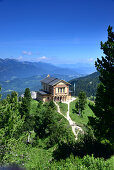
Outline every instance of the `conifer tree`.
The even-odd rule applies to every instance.
[[[86,93],[83,91],[82,90],[79,94],[79,107],[81,111],[81,114],[83,110],[84,110],[86,102],[87,96],[86,98]]]
[[[85,107],[85,105],[87,101],[86,93],[84,91],[80,91],[78,98],[79,96],[79,100],[76,102],[75,107],[77,111],[78,113],[79,111],[79,116],[81,114]]]
[[[24,94],[24,98],[26,98],[29,103],[31,100],[31,96],[30,89],[28,88],[26,88]]]
[[[101,83],[99,85],[97,89],[97,91],[95,105],[93,108],[93,110],[95,114],[96,117],[94,118],[89,117],[90,122],[89,122],[90,124],[93,128],[96,136],[100,141],[106,139],[112,141],[114,138],[113,133],[114,115],[114,32],[112,32],[112,28],[113,27],[109,26],[107,32],[108,30],[108,39],[105,43],[101,42],[101,49],[102,49],[105,56],[101,56],[103,57],[100,59],[97,58],[97,60],[95,63],[95,65],[100,74],[99,78]]]
[[[21,118],[24,118],[24,121],[23,130],[27,132],[27,131],[30,132],[30,130],[34,129],[33,128],[34,120],[32,115],[30,115],[30,110],[31,98],[30,89],[28,88],[26,88],[24,93],[24,97],[22,98],[22,102],[20,106],[20,107],[19,111],[20,109]]]
[[[1,98],[1,93],[0,95],[0,100]],[[0,86],[0,90],[1,92],[1,88]]]

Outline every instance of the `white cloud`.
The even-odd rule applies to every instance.
[[[43,56],[38,59],[44,60],[48,58],[45,56]]]
[[[32,55],[32,52],[30,51],[22,51],[22,54],[26,55],[30,55],[28,56]]]
[[[23,60],[23,56],[19,56],[17,59],[20,61],[21,60]]]
[[[43,60],[44,62],[44,59],[47,63],[47,59],[48,60],[50,59],[45,56],[40,57],[34,58],[34,61],[42,61]]]
[[[89,58],[88,60],[89,62],[93,62],[95,60],[93,58]]]

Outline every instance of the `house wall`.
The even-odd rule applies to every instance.
[[[49,84],[42,83],[42,88],[43,90],[51,93],[52,95],[53,93],[53,87],[48,85]]]
[[[53,87],[53,95],[61,95],[59,94],[69,95],[69,86],[63,83],[60,83],[56,85]]]
[[[37,94],[37,100],[45,102],[52,100],[52,99],[51,95],[42,95],[38,93]]]
[[[54,100],[61,101],[65,101],[71,99],[71,94],[69,94],[69,85],[64,83],[65,82],[60,82],[54,86],[50,86],[44,83],[42,83],[42,89],[45,91],[50,92],[50,95],[48,95],[44,96],[44,95],[42,96],[38,95],[38,100],[41,100],[45,102],[46,101]]]
[[[71,94],[69,94],[69,85],[66,84],[62,82],[59,83],[53,87],[53,92],[54,100],[58,100],[61,101],[59,100],[64,101],[71,99]]]

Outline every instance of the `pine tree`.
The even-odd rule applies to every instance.
[[[81,114],[83,110],[84,110],[86,102],[87,102],[86,99],[87,99],[86,94],[84,91],[81,91],[79,94],[79,107],[81,111]]]
[[[26,88],[24,94],[24,98],[28,99],[26,100],[30,102],[31,100],[31,96],[30,89],[28,88]]]
[[[80,91],[78,98],[79,96],[79,100],[76,102],[75,106],[77,113],[78,111],[80,116],[85,107],[85,105],[87,101],[86,98],[87,100],[86,93],[84,91]]]
[[[1,98],[1,93],[0,95],[0,100]],[[1,88],[0,86],[0,90],[1,92]]]
[[[20,108],[21,117],[23,117],[25,114],[25,118],[29,116],[30,110],[30,108],[31,96],[30,89],[28,88],[26,88],[24,93],[24,97],[22,98],[22,102]]]
[[[19,109],[21,116],[21,118],[25,118],[24,119],[23,131],[29,132],[29,134],[31,130],[33,130],[34,119],[32,115],[30,115],[30,111],[31,99],[30,89],[28,88],[26,88],[24,93],[24,97],[22,99],[22,103],[20,105],[20,109]]]
[[[90,122],[89,122],[90,124],[93,128],[96,136],[100,141],[104,139],[110,140],[111,142],[114,138],[113,133],[114,115],[113,117],[114,109],[114,32],[112,32],[112,28],[113,27],[109,26],[107,32],[108,30],[108,39],[105,43],[101,42],[101,49],[102,49],[105,56],[101,56],[103,57],[100,59],[97,58],[97,60],[95,63],[95,65],[100,74],[99,78],[101,83],[99,85],[97,89],[96,99],[95,101],[95,105],[93,108],[94,113],[96,117],[94,118],[89,118]]]

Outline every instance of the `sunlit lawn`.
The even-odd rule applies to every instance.
[[[58,104],[60,108],[61,113],[64,114],[65,117],[68,110],[68,104],[64,103],[62,103],[58,102]]]
[[[87,103],[85,107],[85,110],[83,111],[81,116],[78,116],[80,115],[76,113],[75,110],[75,104],[77,99],[75,100],[74,101],[70,103],[70,115],[71,119],[77,123],[79,125],[87,125],[88,121],[88,116],[94,116],[94,113],[93,112],[88,105],[90,102],[93,106],[94,103],[92,101],[88,100],[87,99]]]
[[[36,112],[37,104],[38,106],[38,101],[34,100],[31,100],[31,103],[30,114],[32,114]]]

